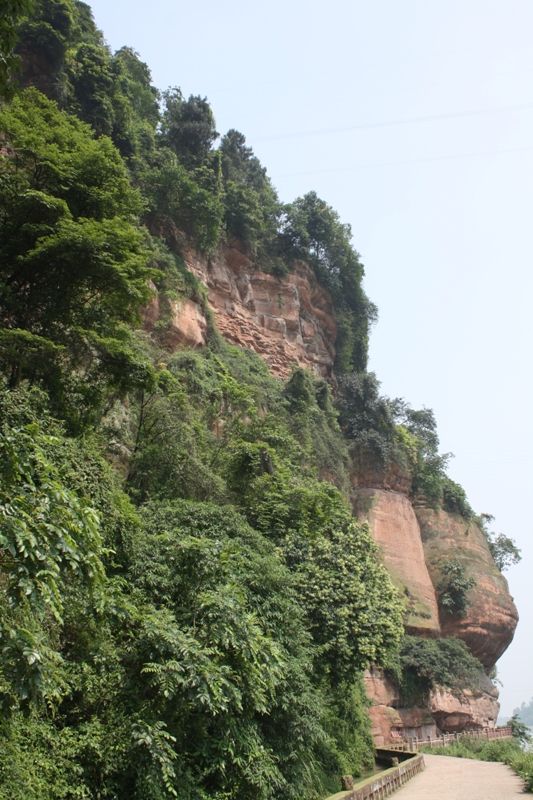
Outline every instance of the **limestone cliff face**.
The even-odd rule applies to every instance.
[[[434,587],[438,586],[441,579],[443,562],[455,558],[465,566],[467,575],[475,578],[476,584],[468,593],[470,604],[465,617],[452,616],[441,613],[441,625],[443,636],[454,636],[465,641],[471,651],[487,669],[492,667],[509,646],[512,640],[518,619],[518,614],[505,579],[492,559],[486,539],[477,525],[467,523],[459,516],[427,508],[417,508],[416,513],[421,529],[425,558]]]
[[[187,268],[207,287],[209,302],[218,328],[223,337],[231,343],[255,351],[265,360],[272,374],[284,378],[290,376],[292,364],[308,367],[319,376],[332,378],[335,355],[336,328],[332,303],[328,292],[319,285],[311,268],[303,262],[297,263],[290,274],[278,276],[260,271],[239,244],[235,243],[222,248],[210,259],[188,250],[182,252]],[[206,320],[198,304],[191,300],[181,303],[171,303],[171,318],[162,342],[174,350],[181,345],[198,346],[205,344]],[[148,327],[157,317],[157,297],[147,311]]]
[[[355,512],[358,518],[368,520],[374,538],[381,548],[386,567],[405,601],[407,615],[405,621],[406,631],[412,635],[427,636],[438,636],[440,632],[438,609],[434,588],[425,562],[424,553],[418,522],[411,504],[406,496],[397,492],[371,488],[358,488],[356,494]]]

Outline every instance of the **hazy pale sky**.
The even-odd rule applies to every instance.
[[[282,200],[289,201],[313,188],[352,225],[355,245],[366,267],[366,290],[381,312],[372,336],[370,368],[378,373],[384,393],[435,409],[443,451],[456,453],[449,474],[463,485],[475,510],[495,515],[494,529],[515,538],[523,553],[523,562],[506,573],[521,616],[514,642],[500,662],[502,716],[533,696],[533,559],[531,497],[533,437],[532,403],[533,286],[532,267],[533,177],[533,6],[530,0],[449,0],[445,4],[427,0],[328,0],[224,0],[179,3],[168,0],[92,0],[95,19],[113,50],[131,45],[151,67],[155,84],[161,89],[178,85],[185,92],[209,97],[221,135],[233,127],[243,132],[273,179]]]

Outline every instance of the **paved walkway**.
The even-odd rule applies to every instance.
[[[523,790],[524,782],[505,764],[450,757],[424,754],[425,770],[410,780],[399,790],[392,795],[393,800],[516,800],[520,797],[524,800]]]

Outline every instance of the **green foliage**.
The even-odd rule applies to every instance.
[[[175,250],[180,247],[180,236],[186,235],[201,251],[210,252],[219,240],[224,212],[221,196],[221,188],[215,172],[204,166],[190,172],[179,161],[173,152],[167,148],[161,148],[139,172],[139,176],[146,205],[144,220],[154,235],[164,235],[170,247]]]
[[[350,225],[341,223],[338,214],[313,191],[285,207],[280,229],[279,240],[280,251],[289,262],[303,259],[312,265],[319,281],[330,292],[334,305],[338,330],[336,344],[337,359],[336,364],[339,373],[360,372],[366,370],[369,329],[377,319],[377,309],[369,300],[362,287],[364,269],[359,259],[359,255],[350,244],[352,236]]]
[[[20,51],[24,54],[25,68],[23,83],[35,87],[90,125],[97,136],[109,135],[123,157],[135,168],[137,161],[154,148],[155,130],[159,119],[158,92],[151,84],[150,71],[131,48],[122,48],[112,56],[94,22],[90,8],[78,0],[35,0],[32,13],[20,29]]]
[[[348,455],[346,446],[340,435],[337,412],[333,404],[333,396],[329,384],[323,380],[318,380],[309,372],[301,368],[295,368],[283,391],[283,396],[289,405],[288,425],[291,432],[298,440],[307,455],[308,462],[315,466],[320,480],[327,480],[335,485],[348,496],[349,492],[348,468]]]
[[[526,723],[519,718],[515,713],[507,723],[511,729],[513,737],[517,739],[523,747],[524,746],[531,742],[533,738]]]
[[[404,636],[400,649],[398,662],[394,665],[389,665],[389,670],[399,684],[403,704],[408,705],[427,702],[430,691],[438,686],[442,686],[459,693],[465,689],[475,689],[479,683],[479,678],[483,670],[482,664],[471,654],[462,640],[453,638],[428,639],[411,636]]]
[[[35,0],[34,10],[20,26],[18,51],[27,67],[22,82],[33,87],[0,109],[3,156],[0,168],[0,305],[0,369],[4,382],[0,399],[0,577],[4,591],[0,609],[0,795],[6,799],[107,798],[141,800],[293,800],[336,792],[339,776],[371,766],[373,749],[360,671],[372,664],[391,665],[400,640],[402,607],[367,528],[355,524],[348,499],[352,466],[400,466],[413,480],[413,493],[464,517],[471,512],[462,490],[446,478],[432,412],[380,397],[376,377],[365,373],[369,328],[377,313],[362,289],[364,269],[351,243],[351,229],[313,192],[283,207],[259,161],[239,131],[229,130],[217,151],[215,121],[207,99],[168,90],[161,114],[149,70],[130,47],[111,54],[86,5],[78,0]],[[282,275],[304,259],[332,296],[337,332],[337,371],[346,373],[336,408],[328,383],[297,367],[285,383],[271,377],[260,357],[223,343],[210,314],[205,289],[186,268],[180,252],[191,247],[209,254],[236,236],[260,269]],[[398,664],[403,693],[426,691],[437,682],[458,689],[473,681],[478,665],[455,640],[405,644]],[[173,302],[188,298],[198,303],[208,319],[208,346],[197,352],[184,349],[171,355],[162,345]],[[140,310],[152,298],[148,280],[156,284],[161,315],[150,334],[139,332]],[[452,569],[442,593],[455,603],[469,581]]]
[[[362,680],[358,677],[354,683],[340,682],[329,690],[326,701],[323,722],[327,737],[318,747],[321,778],[321,782],[327,792],[337,793],[341,775],[350,774],[354,776],[360,776],[364,770],[374,769],[374,747],[370,729],[370,719],[366,710],[369,704]]]
[[[129,326],[139,320],[139,309],[150,297],[147,279],[158,274],[147,266],[149,255],[142,234],[130,220],[140,206],[137,194],[130,186],[124,166],[109,140],[93,141],[86,126],[58,110],[57,106],[33,89],[23,93],[0,112],[0,126],[8,152],[1,162],[0,202],[2,206],[0,260],[0,304],[4,327],[0,343],[0,357],[14,387],[25,377],[45,384],[58,410],[79,426],[91,408],[101,408],[108,391],[151,382],[151,368],[135,351]]]
[[[290,543],[289,559],[292,564],[300,562],[298,571],[301,576],[300,592],[310,620],[310,630],[321,651],[320,665],[328,674],[335,685],[342,678],[354,680],[358,673],[373,664],[383,663],[387,653],[397,648],[401,631],[401,615],[396,592],[386,571],[377,558],[377,549],[367,525],[359,527],[352,521],[334,530],[326,537],[317,537],[306,545],[298,541]]]
[[[21,59],[15,52],[15,48],[18,41],[17,28],[22,18],[32,10],[32,0],[4,0],[0,15],[0,97],[6,99],[12,97],[16,87],[15,80],[17,75],[21,70]]]
[[[20,703],[24,706],[31,702],[57,703],[66,687],[61,668],[62,659],[50,642],[50,632],[63,622],[65,585],[71,581],[79,582],[95,603],[105,584],[102,543],[98,513],[87,498],[77,492],[64,477],[65,465],[56,464],[63,443],[61,435],[53,435],[45,417],[43,426],[35,421],[29,422],[36,405],[23,393],[13,394],[3,389],[0,398],[0,545],[3,553],[0,562],[4,598],[0,604],[0,700],[5,712]]]
[[[511,566],[521,561],[521,550],[516,546],[516,542],[502,533],[497,534],[489,530],[488,526],[495,519],[491,514],[481,514],[478,519],[482,531],[486,539],[492,556],[497,567],[502,572]]]
[[[477,584],[473,577],[467,577],[464,565],[459,561],[455,559],[449,559],[444,562],[441,568],[442,577],[436,588],[439,593],[438,600],[440,609],[446,613],[450,614],[454,614],[460,617],[466,616],[467,610],[469,603],[467,592]]]
[[[463,489],[446,475],[446,467],[451,454],[438,454],[439,443],[435,418],[432,409],[413,410],[403,399],[391,400],[379,394],[380,385],[374,373],[353,373],[342,378],[336,404],[339,411],[339,419],[345,437],[352,443],[350,449],[354,463],[360,472],[381,472],[397,468],[410,482],[410,494],[415,501],[423,499],[424,503],[435,508],[443,507],[448,513],[458,513],[469,522],[474,516]]]
[[[164,107],[161,132],[163,144],[171,149],[182,164],[189,169],[201,167],[210,161],[212,154],[212,145],[219,136],[215,128],[215,120],[207,99],[191,95],[186,101],[180,89],[172,88],[163,93]]]
[[[467,521],[471,521],[474,517],[474,513],[467,499],[466,492],[460,485],[453,481],[448,476],[444,476],[442,483],[443,500],[442,501],[443,509],[449,513],[457,513]]]
[[[356,373],[342,378],[337,403],[341,426],[345,436],[353,443],[353,454],[360,468],[371,466],[384,467],[393,454],[395,435],[394,419],[389,401],[379,394],[379,382],[374,373]]]
[[[46,447],[47,468],[62,486],[50,508],[59,527],[63,498],[69,498],[69,509],[91,508],[97,527],[94,547],[78,543],[79,570],[67,567],[56,575],[61,616],[54,618],[48,594],[42,599],[44,613],[32,612],[29,603],[3,612],[9,631],[0,650],[0,696],[13,721],[0,742],[0,792],[26,791],[29,798],[67,797],[75,785],[78,797],[92,797],[96,786],[102,796],[145,798],[292,798],[331,791],[346,770],[356,774],[371,762],[372,747],[360,670],[371,662],[385,661],[401,635],[400,606],[368,531],[355,526],[341,492],[316,476],[322,457],[313,444],[326,434],[337,448],[341,436],[328,387],[300,369],[285,386],[271,378],[258,358],[231,348],[178,353],[161,364],[155,345],[149,353],[158,367],[155,387],[117,401],[103,422],[99,439],[65,436],[63,428],[48,415],[46,395],[33,391],[10,412],[10,426],[24,434],[32,426],[31,454]],[[140,518],[120,490],[120,474],[103,463],[100,452],[105,441],[140,508]],[[169,258],[163,280],[180,282],[177,264],[166,250],[151,243],[158,264]],[[98,593],[87,582],[94,557],[106,568]],[[25,393],[21,390],[6,392],[7,407]],[[42,538],[42,513],[31,522]],[[43,700],[54,712],[50,717],[40,710]],[[24,438],[17,453],[31,446]]]
[[[0,512],[2,527],[0,542],[3,552],[0,569],[6,578],[4,587],[12,607],[16,608],[25,603],[42,615],[47,607],[59,621],[62,607],[58,581],[62,580],[62,572],[69,571],[79,574],[89,583],[103,581],[103,567],[97,555],[102,546],[98,530],[99,521],[94,509],[62,484],[61,475],[45,452],[60,442],[43,432],[37,423],[27,425],[23,428],[11,428],[6,417],[8,398],[0,398],[0,467],[1,471]]]
[[[457,495],[457,491],[452,490],[445,473],[447,464],[453,454],[439,454],[438,450],[439,444],[436,421],[433,410],[425,408],[414,410],[404,400],[398,399],[391,403],[391,410],[397,423],[410,435],[413,446],[408,453],[412,477],[411,486],[411,493],[414,498],[422,497],[432,507],[438,507],[443,503],[444,485],[446,485],[449,499]]]
[[[225,207],[225,229],[227,237],[235,237],[257,250],[258,261],[265,270],[272,271],[273,266],[272,261],[276,262],[277,251],[278,217],[281,208],[274,189],[262,166],[250,147],[246,146],[244,135],[232,128],[222,139],[219,148],[225,191],[224,203]]]

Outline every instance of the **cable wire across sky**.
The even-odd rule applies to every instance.
[[[369,123],[364,123],[352,126],[304,131],[289,133],[276,134],[268,136],[251,137],[251,141],[255,142],[274,141],[344,132],[366,129],[418,123],[439,120],[474,116],[501,112],[511,110],[523,110],[533,108],[533,102],[516,104],[478,110],[414,117],[403,119]]]

